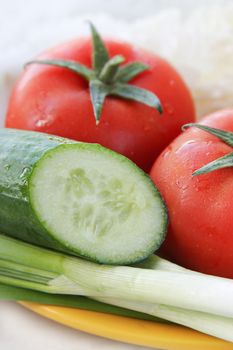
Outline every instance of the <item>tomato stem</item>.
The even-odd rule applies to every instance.
[[[232,152],[209,163],[193,172],[193,176],[201,175],[217,170],[233,166],[233,152]],[[221,140],[228,145],[232,147],[233,147],[233,133],[228,131],[226,131],[219,129],[206,126],[201,124],[195,123],[192,123],[182,126],[182,130],[186,130],[187,128],[194,127],[198,128],[217,137],[217,138]]]
[[[104,102],[107,96],[114,96],[129,100],[136,101],[147,105],[158,110],[159,113],[162,113],[162,108],[160,100],[153,92],[127,83],[149,68],[149,66],[141,62],[131,62],[123,66],[120,66],[125,60],[124,56],[118,54],[110,59],[108,51],[101,37],[91,22],[90,24],[92,39],[92,45],[93,49],[92,54],[92,70],[78,62],[57,59],[53,60],[34,60],[27,63],[27,64],[42,64],[55,66],[68,69],[89,81],[90,92],[96,124],[99,124]]]
[[[125,60],[123,56],[119,55],[115,56],[106,63],[103,68],[101,72],[100,71],[99,79],[103,82],[109,84],[107,83],[112,83],[119,69],[119,65]]]

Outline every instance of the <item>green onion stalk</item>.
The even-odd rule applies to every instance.
[[[131,316],[146,319],[145,314],[162,319],[180,324],[229,341],[233,341],[233,281],[229,279],[206,275],[185,269],[156,256],[149,258],[145,261],[133,266],[117,266],[101,265],[78,258],[31,245],[0,234],[0,284],[22,291],[19,297],[23,301],[23,290],[36,291],[39,297],[44,294],[49,295],[49,303],[55,303],[59,295],[67,301],[70,297],[70,306],[75,306],[74,298],[79,298],[83,301],[92,300],[100,303],[95,305],[104,310],[106,304],[117,306],[123,310],[124,316],[131,317],[127,310],[139,313]],[[117,308],[109,311],[116,314]],[[78,303],[76,299],[76,306],[80,307]],[[43,302],[42,298],[37,300]]]

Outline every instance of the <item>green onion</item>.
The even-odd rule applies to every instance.
[[[115,298],[151,303],[158,303],[231,317],[233,317],[233,306],[232,302],[233,290],[233,282],[232,280],[194,273],[190,274],[171,271],[143,269],[135,267],[101,265],[78,258],[71,257],[63,254],[41,248],[1,235],[0,238],[0,252],[1,258],[0,262],[1,282],[10,284],[10,279],[15,280],[19,287],[27,287],[52,293],[61,293],[68,294],[70,291],[73,295],[77,288],[75,284],[78,284],[79,288],[76,294],[85,294],[86,288],[91,292],[90,296],[97,296]],[[46,271],[42,281],[41,277],[43,269]],[[17,276],[21,276],[18,281]],[[67,279],[71,281],[69,284]]]
[[[117,299],[111,299],[97,298],[97,300],[102,301],[107,300],[112,305],[120,306],[126,308],[133,310],[141,311],[147,314],[156,316],[175,323],[186,326],[191,328],[225,340],[233,342],[233,318],[224,317],[206,313],[194,311],[186,309],[178,308],[170,306],[158,304],[140,303],[129,301]]]
[[[5,236],[0,234],[0,282],[12,286],[46,292],[52,294],[69,294],[84,295],[102,302],[141,312],[181,324],[227,340],[233,341],[233,280],[206,275],[187,270],[158,257],[152,257],[134,267],[101,265],[81,259],[34,246]]]
[[[124,308],[114,306],[104,303],[93,300],[86,297],[73,295],[68,295],[50,294],[27,289],[20,288],[2,284],[0,282],[0,300],[17,301],[24,301],[40,303],[44,304],[82,309],[92,311],[104,313],[133,318],[156,322],[165,323],[165,321],[156,317],[150,316],[150,315],[135,311]]]

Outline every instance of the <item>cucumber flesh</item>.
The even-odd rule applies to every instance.
[[[77,143],[73,144],[64,144],[50,150],[39,160],[34,168],[29,180],[29,195],[31,205],[40,223],[65,249],[94,261],[111,264],[129,264],[144,259],[159,247],[164,238],[166,230],[167,217],[164,204],[159,193],[147,175],[128,159],[98,145],[92,144]]]
[[[59,137],[41,133],[0,128],[0,232],[26,242],[75,255],[82,256],[94,261],[109,264],[130,264],[144,259],[160,246],[166,233],[167,219],[166,209],[159,193],[148,176],[133,163],[125,157],[98,145],[81,143]]]

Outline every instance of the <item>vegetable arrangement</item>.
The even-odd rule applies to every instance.
[[[29,64],[15,87],[9,106],[6,125],[21,129],[40,130],[49,134],[11,129],[1,129],[0,137],[0,299],[26,300],[93,310],[160,322],[174,322],[206,333],[233,342],[233,251],[231,207],[232,169],[233,113],[230,109],[208,117],[199,124],[190,123],[183,127],[187,130],[170,144],[156,161],[151,172],[151,178],[120,152],[132,159],[144,169],[149,170],[155,157],[178,133],[181,125],[194,120],[193,104],[187,89],[178,75],[166,62],[144,51],[136,50],[129,45],[108,40],[104,43],[92,25],[92,46],[89,38],[72,42],[50,50]],[[153,254],[161,247],[160,252],[176,262],[199,272],[189,270]],[[100,143],[110,149],[97,144],[72,141],[71,139]],[[168,211],[170,220],[167,238],[164,243],[168,222]],[[70,139],[48,134],[67,135]]]
[[[80,141],[98,143],[122,154],[129,158],[146,171],[149,171],[155,159],[159,154],[179,133],[182,125],[194,121],[194,105],[190,94],[181,77],[166,61],[144,50],[136,48],[129,44],[111,40],[103,41],[92,25],[92,40],[83,38],[69,42],[51,49],[42,54],[28,65],[16,84],[10,99],[5,123],[6,127],[44,132]]]

